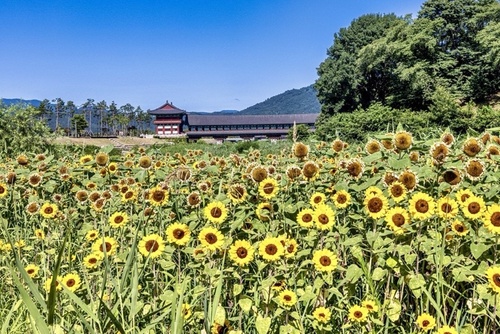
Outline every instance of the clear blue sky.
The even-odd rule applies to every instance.
[[[424,0],[146,0],[138,1],[96,0],[0,0],[0,97],[11,98],[72,100],[78,105],[90,98],[116,102],[119,106],[127,103],[147,109],[155,109],[167,100],[188,111],[213,111],[225,109],[243,109],[289,89],[311,85],[317,78],[316,68],[326,57],[326,50],[333,44],[333,35],[362,14],[373,13],[417,14]]]

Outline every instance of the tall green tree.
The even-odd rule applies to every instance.
[[[107,103],[104,99],[96,104],[96,108],[98,112],[99,116],[100,124],[100,128],[99,126],[100,131],[98,132],[103,133],[105,129],[104,123],[105,118],[106,119],[105,115],[108,109]]]
[[[322,106],[320,118],[329,116],[339,112],[347,112],[355,110],[357,107],[369,104],[370,96],[374,94],[368,86],[374,84],[379,84],[379,78],[377,73],[371,73],[365,74],[360,72],[357,64],[358,54],[363,47],[384,36],[387,30],[399,23],[400,19],[393,14],[384,15],[374,14],[368,14],[353,20],[349,27],[340,29],[334,36],[334,43],[328,50],[326,60],[319,65],[318,72],[319,77],[314,85],[318,93],[318,98]],[[364,85],[365,89],[359,89]]]
[[[81,114],[75,114],[71,119],[72,132],[73,131],[77,132],[75,134],[77,135],[81,135],[82,131],[86,128],[88,127],[88,123],[86,119],[85,115]]]
[[[65,102],[60,98],[57,98],[52,100],[53,104],[54,102],[53,110],[54,115],[55,113],[55,130],[57,131],[59,128],[59,120],[60,116],[64,111],[65,106]]]

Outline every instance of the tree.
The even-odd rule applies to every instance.
[[[94,99],[90,99],[90,97],[87,101],[82,104],[82,108],[84,112],[84,116],[88,114],[88,122],[89,132],[93,133],[92,132],[92,119],[94,115],[95,108],[95,104]]]
[[[97,103],[96,108],[98,112],[100,120],[100,133],[102,134],[105,130],[104,123],[103,125],[103,120],[105,119],[104,115],[106,112],[108,108],[107,104],[105,100],[101,100],[103,101]]]
[[[76,135],[80,135],[83,130],[88,127],[88,123],[83,114],[76,114],[71,118],[71,122],[72,128],[76,133]]]
[[[362,48],[377,39],[383,37],[387,29],[399,23],[400,20],[393,14],[384,15],[374,14],[368,14],[353,20],[349,27],[340,29],[340,31],[334,35],[334,43],[328,50],[326,60],[319,65],[318,72],[319,77],[314,85],[318,93],[318,98],[322,106],[320,119],[330,116],[338,112],[351,112],[361,105],[369,105],[369,98],[359,88],[360,86],[372,83],[377,80],[376,76],[364,75],[359,71],[357,63],[358,54]]]
[[[50,119],[50,115],[52,110],[51,108],[50,101],[47,99],[45,99],[41,101],[39,106],[37,108],[38,111],[37,116],[38,116],[40,120],[44,120],[49,121]]]
[[[75,113],[77,109],[77,108],[73,101],[72,102],[71,100],[66,102],[66,105],[64,109],[65,111],[68,123],[67,125],[68,129],[68,131],[66,132],[70,133],[71,131],[71,120]]]
[[[60,98],[55,98],[57,99],[53,99],[52,102],[55,102],[54,108],[54,112],[56,119],[55,126],[55,130],[57,131],[59,127],[59,117],[60,113],[64,112],[65,102]]]

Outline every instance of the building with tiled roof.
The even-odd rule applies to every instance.
[[[174,136],[186,136],[188,140],[195,140],[208,137],[220,140],[225,140],[229,138],[254,139],[259,138],[279,139],[286,138],[290,128],[297,124],[305,124],[313,131],[318,114],[245,115],[198,114],[190,113],[176,107],[167,101],[164,105],[154,110],[148,112],[155,117],[156,135],[165,137]]]

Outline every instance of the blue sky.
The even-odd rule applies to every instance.
[[[88,98],[110,102],[114,100],[119,106],[127,103],[147,109],[155,109],[167,100],[188,111],[213,111],[225,109],[243,109],[287,90],[307,86],[317,79],[316,69],[326,57],[326,50],[333,44],[333,34],[362,14],[375,13],[417,14],[424,0],[175,0],[118,1],[114,0],[0,0],[0,98],[51,99],[58,97],[81,104]]]

